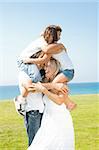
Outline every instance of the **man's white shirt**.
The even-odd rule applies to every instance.
[[[39,110],[39,111],[41,114],[44,110],[44,104],[42,96],[42,94],[40,93],[35,92],[35,93],[30,92],[27,96],[26,98],[27,102],[26,107],[26,112],[33,110]],[[27,74],[23,71],[20,71],[19,74],[19,86],[21,89],[21,85],[24,81],[24,78],[26,81],[26,78],[29,78]]]

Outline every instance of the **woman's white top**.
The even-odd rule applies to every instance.
[[[74,68],[72,62],[67,53],[65,50],[62,50],[62,52],[55,54],[53,54],[53,58],[54,58],[59,61],[61,65],[61,69],[63,70],[68,69],[73,69]]]
[[[41,123],[41,125],[32,142],[32,143],[28,149],[29,150],[73,150],[75,149],[74,138],[74,130],[73,125],[72,118],[69,111],[68,110],[65,105],[65,104],[58,105],[49,99],[48,98],[48,97],[44,95],[43,99],[45,103],[45,107],[43,117]]]
[[[21,59],[25,57],[30,57],[31,56],[40,50],[43,50],[41,49],[45,47],[43,46],[47,46],[47,44],[42,35],[41,37],[31,43],[28,47],[24,49],[20,55],[20,57]]]

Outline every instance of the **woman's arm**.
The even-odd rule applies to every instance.
[[[69,90],[67,86],[62,83],[56,83],[50,82],[52,83],[49,82],[47,83],[41,83],[43,87],[44,85],[45,89],[46,87],[48,91],[49,90],[53,89],[63,93],[64,94],[68,93]],[[31,91],[34,91],[35,85],[35,83],[32,83],[30,87],[29,85],[29,91],[31,88]],[[37,82],[37,84],[38,84],[38,83]]]
[[[68,94],[65,93],[64,95],[62,92],[53,93],[52,91],[48,91],[46,87],[45,89],[44,85],[43,87],[41,83],[36,83],[38,84],[34,84],[34,88],[33,89],[38,92],[42,92],[44,94],[48,96],[48,98],[57,104],[60,105],[65,102],[66,97],[67,99]],[[30,87],[30,89],[31,89],[31,88]]]
[[[52,89],[54,89],[63,93],[64,94],[66,94],[69,90],[67,86],[65,84],[61,83],[56,83],[50,82],[52,83],[41,83],[43,86],[49,90]]]

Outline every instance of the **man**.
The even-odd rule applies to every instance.
[[[44,104],[42,100],[42,94],[40,93],[33,93],[29,92],[26,98],[26,103],[25,110],[26,112],[24,116],[25,123],[28,137],[28,145],[30,146],[33,139],[40,126],[43,113],[44,108]],[[28,78],[28,75],[24,72],[20,72],[19,75],[19,87],[22,87],[22,83],[23,85],[22,81],[25,80],[22,78]]]

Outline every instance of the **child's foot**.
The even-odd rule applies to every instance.
[[[72,102],[71,102],[67,104],[67,107],[70,111],[76,108],[77,106],[78,105]]]

